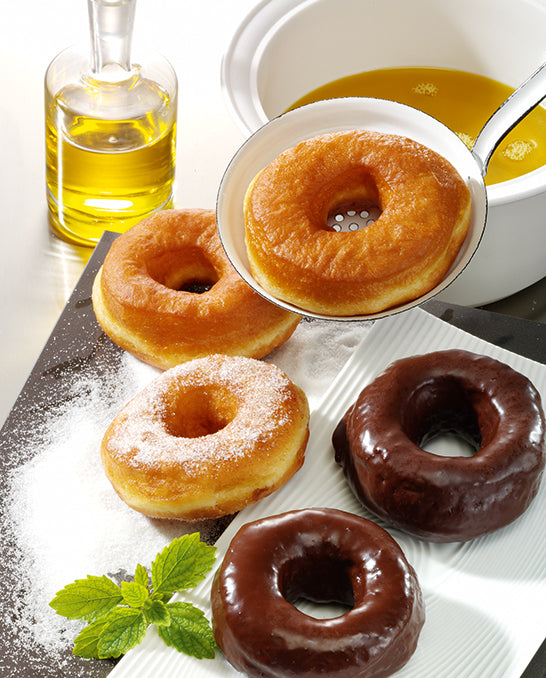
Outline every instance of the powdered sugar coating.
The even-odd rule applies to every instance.
[[[112,455],[123,457],[129,466],[182,465],[187,476],[199,473],[202,465],[222,459],[232,461],[246,454],[258,443],[266,443],[274,438],[277,430],[289,421],[284,405],[291,394],[292,385],[288,378],[275,366],[242,357],[226,359],[218,355],[179,365],[164,373],[128,403],[117,419],[115,428],[108,438],[108,447]],[[183,400],[185,393],[199,391],[204,402],[212,390],[224,389],[236,399],[236,416],[221,430],[198,437],[175,436],[167,429],[166,416],[177,399]]]
[[[302,463],[308,436],[309,407],[305,395],[277,366],[250,358],[221,355],[212,355],[179,365],[166,371],[128,403],[110,425],[102,441],[101,452],[106,474],[122,499],[135,509],[150,516],[189,519],[220,516],[235,512],[275,490],[297,471]]]

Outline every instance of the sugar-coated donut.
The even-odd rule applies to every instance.
[[[242,280],[229,261],[222,247],[216,226],[215,213],[210,210],[187,209],[158,212],[133,227],[114,241],[94,282],[92,299],[97,321],[114,342],[143,360],[163,370],[187,360],[215,353],[261,358],[288,339],[299,323],[299,316],[284,310],[264,299]]]
[[[529,379],[507,365],[489,357],[455,349],[406,358],[397,361],[365,388],[337,426],[333,438],[336,460],[343,468],[352,489],[366,507],[395,527],[427,540],[441,542],[464,541],[489,533],[512,522],[526,510],[538,491],[545,463],[544,438],[545,421],[539,393]],[[477,451],[471,456],[442,456],[421,449],[427,441],[442,433],[453,433],[466,440]]]
[[[102,441],[101,456],[106,475],[121,498],[134,509],[151,517],[191,520],[231,514],[271,493],[284,483],[301,467],[308,438],[309,409],[305,394],[276,366],[250,358],[215,355],[187,362],[165,371],[127,404],[109,426]]]
[[[429,291],[442,280],[456,258],[468,231],[470,221],[471,201],[468,187],[450,163],[438,154],[418,143],[403,137],[358,130],[321,135],[302,142],[281,154],[257,175],[247,191],[244,205],[246,246],[251,272],[259,284],[274,297],[311,312],[337,316],[372,314],[415,299]],[[373,203],[381,209],[381,215],[375,222],[356,232],[336,232],[327,226],[328,214],[344,205],[358,205],[364,201]]]
[[[315,508],[289,512],[244,525],[234,537],[213,582],[211,594],[213,625],[216,641],[228,660],[236,669],[253,678],[316,678],[322,676],[378,678],[391,675],[407,662],[415,650],[424,619],[424,607],[420,587],[415,573],[396,542],[381,527],[361,517],[340,510]],[[351,607],[343,615],[328,619],[317,619],[297,609],[294,604],[300,598],[321,602],[338,602]]]

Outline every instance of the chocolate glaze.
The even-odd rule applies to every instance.
[[[364,675],[368,678],[388,676],[405,664],[414,652],[424,619],[422,595],[416,576],[397,543],[379,526],[358,516],[338,510],[317,508],[294,511],[250,523],[242,527],[233,539],[213,582],[211,598],[215,638],[229,662],[238,670],[251,677],[274,678],[333,676],[344,678]],[[292,603],[301,597],[318,602],[340,602],[353,606],[344,615],[330,619],[316,619],[298,610]]]
[[[507,525],[523,513],[537,493],[545,464],[544,441],[545,422],[539,393],[525,376],[497,360],[460,350],[447,350],[399,360],[362,391],[357,400],[336,427],[333,438],[336,460],[343,468],[351,488],[364,505],[391,525],[424,539],[441,542],[465,541]],[[419,446],[440,433],[455,433],[468,441],[476,451],[472,457],[444,457],[425,451]]]

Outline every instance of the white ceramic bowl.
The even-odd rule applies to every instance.
[[[546,0],[370,0],[265,0],[240,24],[222,63],[222,83],[229,107],[244,133],[250,134],[280,114],[304,94],[332,80],[365,70],[403,66],[436,66],[476,72],[516,87],[546,60]],[[546,166],[521,177],[488,187],[488,220],[483,239],[475,256],[464,272],[440,297],[445,301],[467,305],[482,305],[507,297],[546,276]]]

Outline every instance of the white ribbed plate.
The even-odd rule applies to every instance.
[[[539,495],[524,515],[513,524],[491,535],[461,544],[431,544],[391,530],[417,572],[425,597],[427,617],[416,652],[406,666],[395,675],[401,678],[518,678],[546,636],[546,542],[544,526],[546,511],[546,488],[543,482]],[[532,379],[546,403],[546,367],[487,343],[451,326],[418,309],[377,321],[334,382],[311,419],[311,434],[305,465],[294,478],[272,496],[241,512],[217,543],[219,560],[235,531],[243,523],[287,510],[315,506],[329,506],[371,517],[355,500],[333,458],[331,435],[336,424],[363,387],[392,361],[405,356],[448,348],[461,348],[488,355],[511,365]],[[194,660],[164,646],[152,629],[142,644],[127,654],[110,675],[114,678],[150,678],[160,676],[190,676],[194,678],[215,678],[241,675],[230,667],[219,650],[214,660]],[[191,593],[191,600],[210,615],[209,594],[212,575]]]

